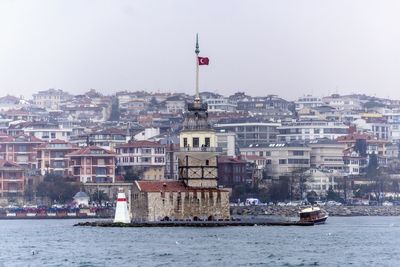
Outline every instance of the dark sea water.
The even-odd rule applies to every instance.
[[[266,226],[244,227],[204,228],[109,228],[72,227],[78,221],[68,220],[36,220],[0,221],[0,266],[167,266],[349,266],[400,266],[400,217],[356,217],[348,218],[330,217],[327,224],[310,227],[276,227]]]

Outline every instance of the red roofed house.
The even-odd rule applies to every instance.
[[[22,196],[24,192],[24,169],[15,163],[5,160],[0,159],[0,193],[1,197],[6,197],[6,198]]]
[[[370,154],[374,153],[378,156],[382,157],[386,156],[386,145],[390,143],[389,142],[385,140],[379,139],[373,135],[368,133],[356,133],[358,132],[339,137],[337,139],[338,142],[346,145],[346,149],[355,149],[357,143],[363,143],[365,147],[365,152],[366,154]]]
[[[90,146],[72,152],[66,155],[69,160],[69,176],[75,178],[75,180],[84,183],[115,183],[115,162],[116,154],[108,150],[95,146]]]
[[[14,162],[19,165],[26,168],[33,169],[37,169],[37,155],[36,148],[45,142],[33,136],[23,135],[14,136],[2,135],[0,138],[0,159],[6,160],[12,162]]]
[[[68,159],[66,155],[72,152],[80,149],[79,147],[68,142],[56,139],[48,143],[44,143],[37,147],[37,153],[38,167],[41,175],[45,175],[47,173],[51,173],[63,176],[68,176],[69,163]]]
[[[231,157],[227,156],[218,156],[218,184],[228,187],[234,187],[238,185],[242,185],[246,183],[246,180],[252,181],[251,177],[248,177],[246,169],[247,161],[240,158]]]
[[[189,220],[211,220],[230,219],[229,202],[229,189],[219,188],[217,184],[218,173],[217,158],[219,152],[216,146],[215,133],[208,122],[207,104],[202,104],[200,98],[196,97],[195,102],[189,105],[189,112],[185,113],[184,128],[180,135],[180,146],[177,154],[179,165],[179,181],[166,180],[162,181],[149,181],[147,180],[135,181],[132,191],[132,201],[131,205],[132,217],[134,221]]]

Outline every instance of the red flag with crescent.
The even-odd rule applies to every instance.
[[[198,64],[201,65],[209,65],[209,58],[207,57],[198,57]]]

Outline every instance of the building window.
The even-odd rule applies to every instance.
[[[186,147],[187,147],[188,143],[187,142],[187,138],[183,138],[183,146]]]
[[[195,138],[197,137],[193,138],[193,147],[199,147],[199,138]]]
[[[286,159],[279,159],[279,164],[283,164],[281,165],[286,164]]]
[[[303,156],[304,155],[304,151],[293,151],[293,155],[296,156]]]
[[[206,166],[209,166],[209,160],[206,160],[205,163]]]

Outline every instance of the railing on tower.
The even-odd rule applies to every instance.
[[[178,150],[181,152],[223,152],[222,148],[220,147],[182,147]]]

